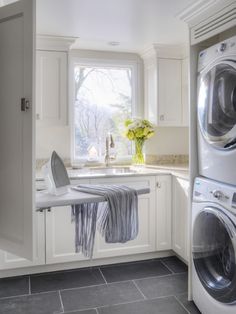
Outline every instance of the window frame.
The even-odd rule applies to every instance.
[[[140,63],[138,60],[133,60],[121,58],[115,58],[117,59],[109,58],[86,58],[72,55],[69,59],[69,114],[70,136],[71,155],[70,157],[72,166],[78,164],[82,164],[83,157],[76,159],[74,154],[75,148],[75,134],[74,111],[74,96],[75,92],[74,77],[74,71],[75,65],[92,67],[117,68],[130,68],[132,73],[133,80],[132,81],[132,103],[131,107],[132,113],[132,117],[138,117],[142,116],[141,99],[142,90],[140,93],[139,90],[140,86],[141,88]],[[120,156],[118,155],[115,161],[112,162],[112,164],[130,163],[132,155]],[[97,163],[86,160],[83,164],[87,166],[104,164],[104,161],[98,161]]]

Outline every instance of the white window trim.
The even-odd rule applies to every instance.
[[[74,122],[74,92],[75,94],[74,85],[74,68],[75,64],[78,65],[92,67],[92,66],[111,67],[116,67],[121,68],[130,67],[132,71],[133,75],[132,93],[132,115],[135,117],[141,117],[143,114],[143,109],[141,104],[141,100],[143,93],[142,83],[141,75],[140,64],[137,60],[118,59],[109,58],[86,58],[73,55],[75,54],[69,56],[69,78],[68,82],[69,84],[68,88],[69,94],[69,115],[70,135],[71,157],[71,162],[72,166],[79,163],[80,159],[75,160],[74,151],[74,129],[75,131]],[[131,162],[131,156],[117,156],[116,160],[111,163],[113,164],[122,164]],[[87,161],[85,163],[86,166],[95,166],[99,164],[103,164],[105,162],[100,162],[96,163]]]

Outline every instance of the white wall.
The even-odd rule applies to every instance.
[[[156,128],[156,134],[146,144],[146,154],[155,155],[188,155],[188,128],[180,127],[163,127],[161,128]],[[39,159],[49,158],[53,150],[55,150],[64,158],[70,158],[70,129],[69,125],[64,127],[36,127],[36,158]],[[103,59],[126,60],[132,60],[139,63],[138,71],[140,76],[140,85],[138,89],[139,94],[137,98],[143,103],[143,84],[142,79],[143,75],[142,68],[142,62],[138,55],[121,53],[99,52],[80,50],[75,50],[70,53],[70,57],[91,58]]]
[[[151,139],[146,142],[146,154],[155,155],[188,155],[189,146],[188,139],[188,127],[163,127],[161,128],[156,128],[155,135]],[[55,150],[59,153],[61,157],[66,158],[70,158],[70,127],[38,127],[36,131],[36,159],[42,159],[49,158],[53,150]]]
[[[147,141],[146,146],[146,154],[155,155],[188,155],[189,148],[188,137],[188,130],[190,130],[186,127],[163,127],[161,128],[156,128],[155,133],[155,134],[152,138]]]
[[[53,150],[56,150],[59,155],[64,158],[70,158],[70,127],[68,126],[66,127],[37,127],[36,130],[36,158],[39,159],[43,159],[48,158],[50,157]]]

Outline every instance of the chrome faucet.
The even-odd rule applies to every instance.
[[[105,159],[105,164],[107,168],[110,164],[110,161],[115,159],[115,158],[114,154],[112,157],[110,154],[110,148],[114,148],[115,146],[115,144],[112,136],[109,132],[108,135],[106,137],[106,142]]]

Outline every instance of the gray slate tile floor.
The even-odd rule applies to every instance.
[[[169,258],[157,259],[139,262],[121,264],[99,267],[42,274],[3,279],[0,279],[0,314],[62,314],[60,313],[75,314],[185,314],[187,313],[196,314],[200,313],[193,302],[188,302],[187,297],[187,266],[174,256]]]

